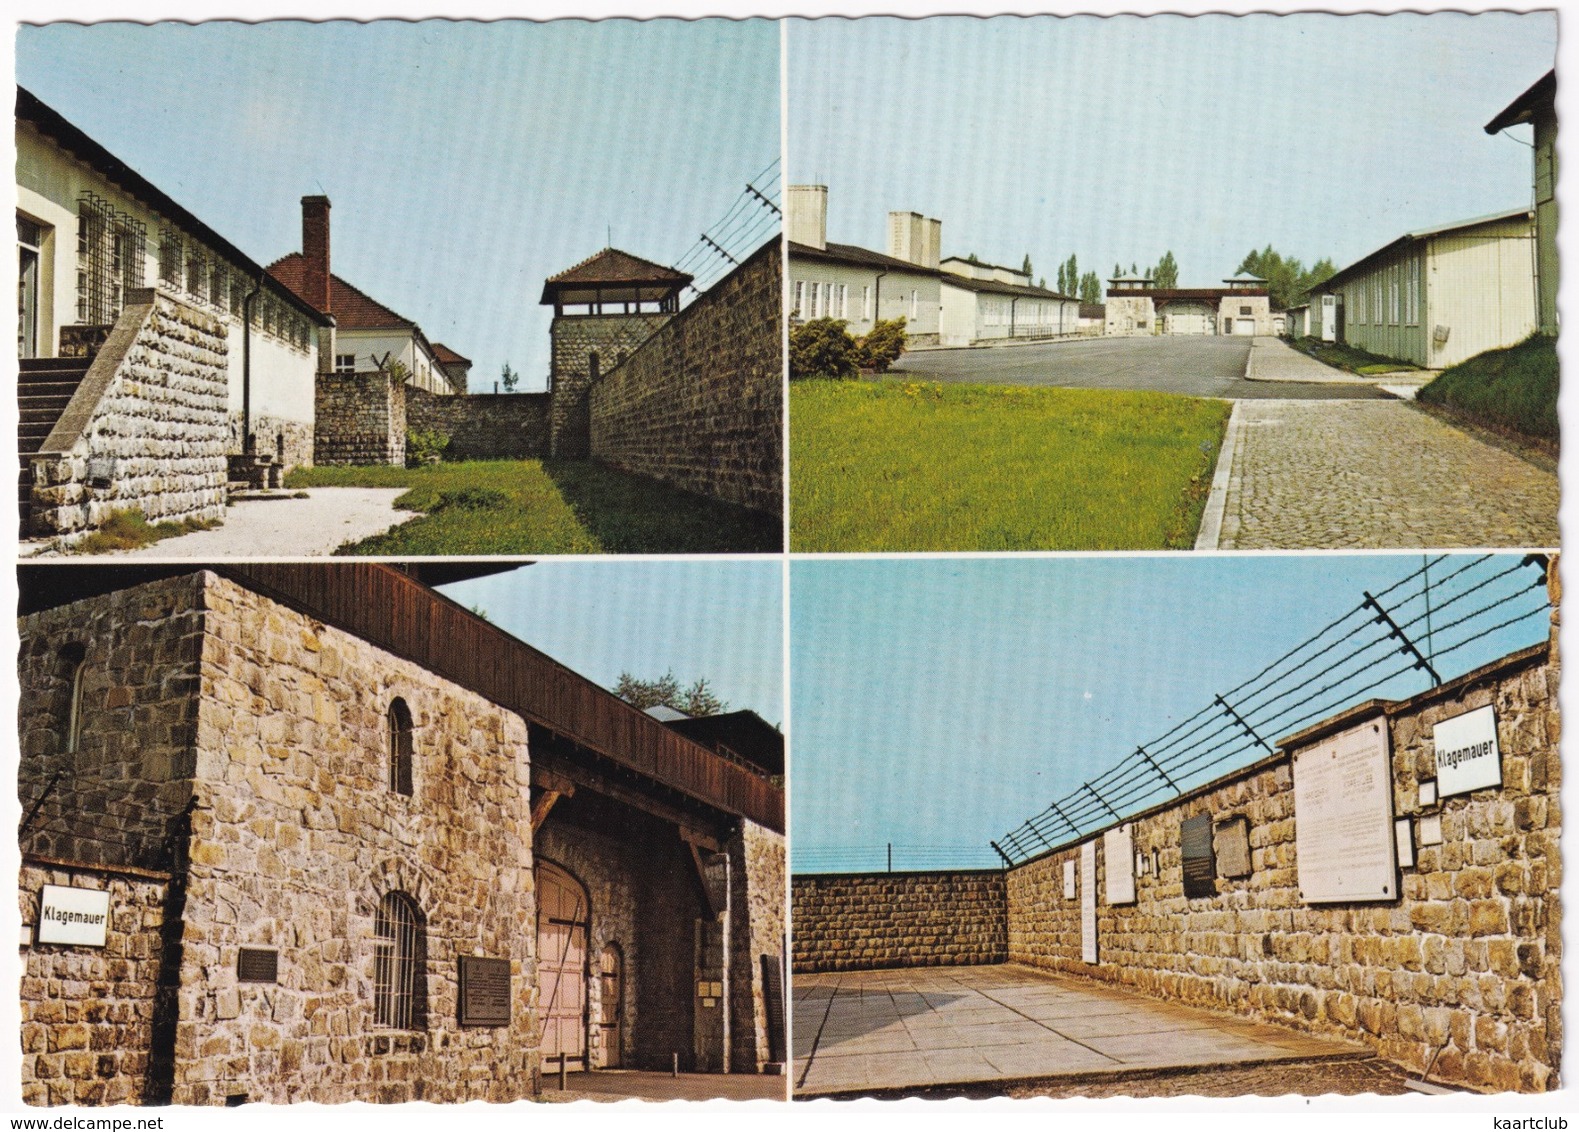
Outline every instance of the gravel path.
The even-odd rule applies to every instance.
[[[1269,401],[1241,402],[1227,455],[1232,461],[1218,546],[1222,549],[1542,547],[1558,545],[1558,480],[1556,474],[1514,453],[1470,435],[1399,401]]]
[[[138,549],[103,555],[117,559],[196,559],[215,561],[234,559],[329,555],[345,542],[365,538],[417,517],[417,513],[392,509],[393,501],[405,492],[400,488],[327,487],[310,489],[302,499],[289,494],[277,498],[242,500],[227,508],[222,526],[169,538]],[[51,552],[36,557],[55,557]]]

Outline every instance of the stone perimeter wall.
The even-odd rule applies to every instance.
[[[144,1103],[168,881],[155,875],[122,875],[88,866],[25,861],[19,877],[20,915],[28,941],[37,925],[41,888],[47,884],[109,891],[111,912],[105,948],[93,948],[31,943],[23,947],[20,989],[21,1099],[28,1105],[107,1105]]]
[[[1402,898],[1395,902],[1306,905],[1298,897],[1291,753],[1133,821],[1135,851],[1159,862],[1159,871],[1136,877],[1137,903],[1120,907],[1105,904],[1105,863],[1098,840],[1097,965],[1081,962],[1080,901],[1063,899],[1063,863],[1080,858],[1077,845],[1013,870],[1008,875],[1008,955],[1011,960],[1127,985],[1162,998],[1220,1009],[1368,1045],[1383,1056],[1439,1081],[1488,1090],[1538,1091],[1557,1087],[1561,1048],[1560,766],[1558,760],[1557,665],[1539,649],[1506,659],[1388,710],[1396,816],[1420,816],[1418,783],[1436,776],[1432,724],[1488,704],[1495,706],[1504,785],[1446,799],[1424,811],[1441,814],[1443,844],[1416,848],[1416,867],[1402,869]],[[1217,878],[1217,896],[1190,899],[1183,895],[1180,822],[1197,814],[1248,819],[1253,872],[1242,879]]]
[[[350,374],[318,373],[315,385],[315,425],[313,462],[318,465],[404,465],[407,422],[407,385],[382,372]]]
[[[908,873],[799,875],[792,877],[793,971],[801,973],[890,968],[1003,963],[1007,958],[1007,915],[1005,874],[995,869]]]
[[[782,253],[776,237],[645,341],[638,350],[594,384],[590,390],[591,456],[624,472],[653,478],[692,492],[774,515],[783,513],[783,372],[780,312],[782,304]]]
[[[762,958],[782,966],[786,936],[785,878],[787,858],[784,835],[742,819],[740,830],[725,848],[735,861],[731,874],[735,915],[740,918],[733,927],[732,986],[735,1001],[731,1004],[733,1033],[732,1068],[733,1072],[758,1072],[772,1061],[769,1009]],[[788,1010],[787,979],[783,986],[784,1000],[778,1004],[780,1011]],[[781,1014],[775,1027],[782,1036],[786,1023]]]
[[[445,460],[523,460],[548,456],[551,394],[486,394],[441,396],[413,387],[406,389],[406,421],[411,430],[437,430],[450,438]]]
[[[206,632],[203,641],[193,814],[172,1100],[178,1104],[219,1104],[237,1096],[264,1102],[517,1100],[530,1095],[536,1066],[535,919],[526,724],[521,718],[438,676],[211,573],[205,575]],[[426,951],[427,1026],[409,1031],[375,1025],[375,922],[379,901],[392,890],[408,895],[420,911]],[[458,1025],[458,959],[463,954],[510,961],[512,998],[509,1027]],[[413,720],[413,793],[404,796],[389,787],[387,711],[394,696],[404,699]],[[236,960],[241,946],[278,949],[277,983],[239,983]]]
[[[129,290],[122,313],[40,456],[35,456],[30,521],[35,535],[78,537],[101,525],[115,511],[140,511],[149,521],[220,520],[224,518],[229,431],[226,328],[220,320],[160,288]]]

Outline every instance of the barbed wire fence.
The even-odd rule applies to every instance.
[[[749,180],[723,216],[707,228],[672,267],[693,276],[693,281],[686,289],[688,299],[698,296],[741,263],[782,228],[780,159],[776,159]]]
[[[1531,554],[1516,558],[1487,554],[1460,563],[1439,555],[1375,595],[1365,591],[1360,603],[1238,685],[1214,696],[1209,704],[1059,799],[990,845],[1002,865],[1013,865],[1062,846],[1206,782],[1226,764],[1243,765],[1274,753],[1277,740],[1363,700],[1365,696],[1412,672],[1438,687],[1462,650],[1490,635],[1524,625],[1544,633],[1549,609],[1545,555]]]

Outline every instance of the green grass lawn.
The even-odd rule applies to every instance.
[[[1196,533],[1231,405],[1225,402],[1157,393],[960,385],[894,380],[876,382],[811,380],[791,385],[791,549],[797,551],[960,551],[1190,548]]]
[[[348,486],[409,488],[395,503],[398,508],[425,512],[423,517],[336,551],[358,555],[428,555],[773,552],[781,549],[781,521],[582,461],[529,460],[460,462],[419,467],[320,467],[295,469],[287,479],[287,487]]]
[[[1557,441],[1559,433],[1557,406],[1559,387],[1559,366],[1555,339],[1537,335],[1515,346],[1483,353],[1447,370],[1416,394],[1419,401],[1459,411],[1473,420],[1544,441]]]
[[[1328,365],[1363,376],[1374,376],[1382,374],[1418,370],[1420,367],[1411,362],[1376,355],[1354,346],[1338,342],[1326,342],[1314,336],[1289,340],[1293,347]]]

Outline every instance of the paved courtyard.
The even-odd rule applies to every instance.
[[[557,1074],[545,1068],[541,1100],[551,1103],[578,1101],[612,1102],[633,1099],[651,1101],[703,1101],[717,1099],[739,1101],[760,1100],[787,1101],[787,1084],[784,1075],[758,1074],[678,1073],[617,1069],[606,1069],[567,1074],[565,1090],[559,1090]]]
[[[897,370],[908,376],[938,381],[1123,390],[1151,390],[1192,396],[1234,399],[1287,398],[1374,399],[1387,397],[1380,389],[1361,383],[1254,381],[1245,378],[1253,340],[1250,336],[1163,337],[1075,339],[1041,345],[913,352],[902,357]]]
[[[1555,470],[1471,435],[1400,401],[1315,402],[1279,399],[1237,404],[1224,445],[1224,459],[1231,461],[1221,500],[1219,549],[1543,547],[1558,545],[1559,484]],[[1210,502],[1205,530],[1212,522]]]
[[[794,1082],[797,1097],[923,1089],[945,1086],[1065,1078],[1111,1079],[1121,1075],[1339,1058],[1366,1058],[1368,1049],[1157,1000],[1107,985],[1008,963],[1004,965],[796,975],[794,979]]]

